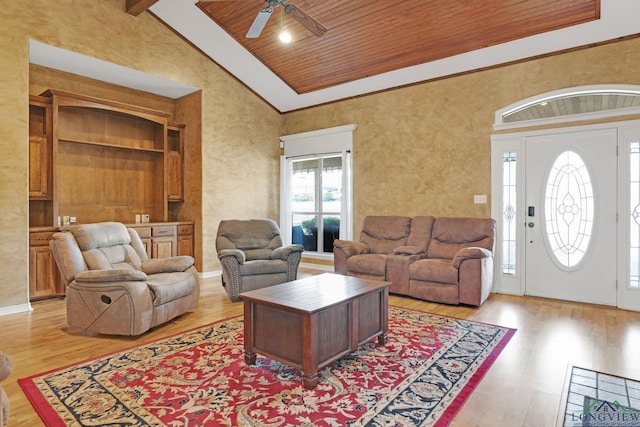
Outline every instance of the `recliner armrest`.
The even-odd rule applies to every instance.
[[[165,273],[176,272],[181,272],[185,271],[193,265],[195,261],[193,257],[189,256],[175,256],[175,257],[156,259],[147,259],[142,262],[142,271],[147,274]]]
[[[342,250],[347,258],[354,255],[365,254],[371,253],[369,247],[364,243],[337,239],[334,242],[334,247],[339,248]]]
[[[222,249],[218,254],[218,258],[221,260],[226,257],[232,257],[236,258],[236,259],[239,264],[243,264],[246,260],[246,258],[245,253],[238,249]]]
[[[298,244],[288,246],[280,247],[273,250],[271,257],[271,259],[276,259],[287,260],[287,259],[291,253],[299,252],[303,252],[304,250],[303,246]]]
[[[136,270],[120,269],[114,269],[112,270],[89,270],[78,273],[75,277],[76,282],[88,282],[92,283],[101,282],[117,282],[140,281],[147,281],[148,277],[144,272]]]
[[[492,252],[484,248],[478,247],[467,247],[459,250],[454,257],[452,262],[454,267],[458,269],[463,261],[467,259],[480,259],[492,257]]]

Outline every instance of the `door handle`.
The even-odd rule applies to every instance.
[[[534,228],[535,225],[534,222],[530,222],[526,225],[530,228]]]

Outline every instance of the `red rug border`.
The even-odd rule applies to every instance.
[[[119,353],[126,352],[138,347],[149,345],[185,334],[193,331],[211,326],[244,316],[240,315],[229,316],[214,322],[208,323],[153,340],[147,341],[122,349],[92,357],[60,367],[55,368],[16,380],[34,409],[46,426],[51,427],[67,427],[58,412],[54,410],[45,397],[35,385],[33,379],[53,372],[114,355]],[[480,321],[439,314],[417,309],[403,307],[395,305],[388,305],[397,309],[427,314],[456,320],[502,328],[507,330],[505,335],[483,362],[464,387],[456,396],[453,401],[432,427],[445,427],[450,424],[507,345],[518,329]]]

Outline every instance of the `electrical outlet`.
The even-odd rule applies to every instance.
[[[69,218],[69,222],[72,223],[76,223],[77,221],[76,217],[74,216],[72,216]]]
[[[487,195],[474,195],[474,203],[477,204],[486,204],[487,202]]]

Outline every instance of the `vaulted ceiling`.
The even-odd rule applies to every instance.
[[[443,1],[435,0],[374,1],[368,0],[289,0],[286,4],[293,4],[323,25],[328,31],[321,36],[316,36],[284,12],[284,7],[273,7],[273,13],[259,38],[244,37],[258,13],[266,4],[265,0],[238,0],[234,1],[200,1],[197,5],[215,22],[298,93],[306,93],[415,65],[421,64],[549,31],[599,19],[599,0],[492,0]],[[278,33],[284,29],[293,34],[293,40],[289,45],[278,41]]]
[[[282,1],[271,1],[272,12],[259,38],[247,38],[246,34],[260,10],[271,5],[265,0],[126,0],[128,12],[135,15],[149,11],[282,112],[423,81],[454,75],[526,59],[638,35],[637,18],[640,14],[640,0],[406,0],[400,1],[346,0],[284,0],[303,12],[303,19],[287,13]],[[289,44],[280,43],[277,36],[283,27],[293,34],[293,41]],[[309,18],[327,29],[321,37],[309,31]]]

